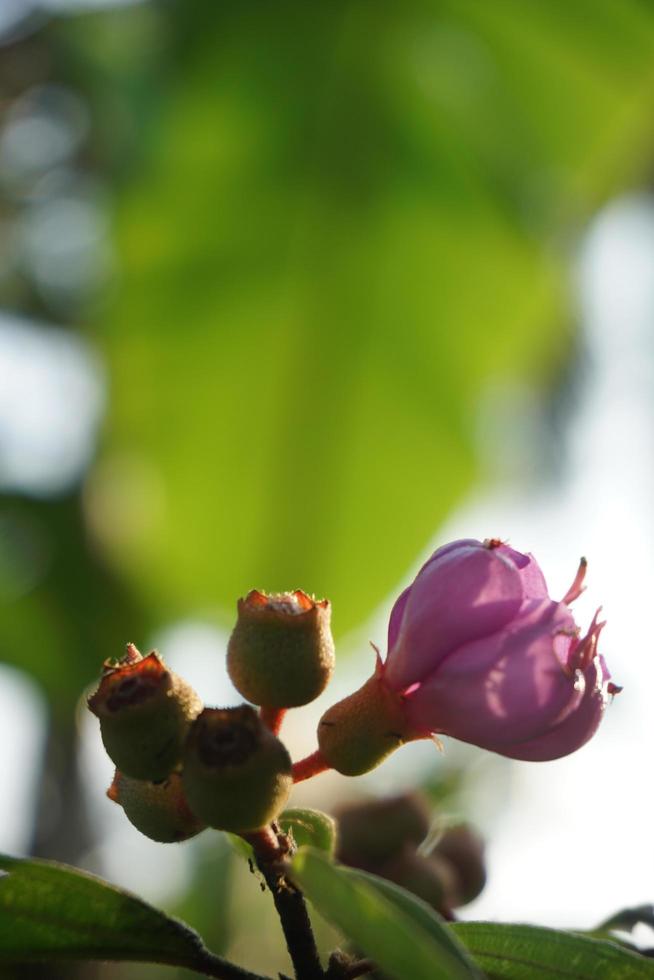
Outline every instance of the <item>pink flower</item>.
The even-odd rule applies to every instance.
[[[515,551],[499,541],[458,540],[438,549],[395,603],[390,617],[387,661],[379,667],[379,679],[386,689],[402,696],[408,729],[414,738],[431,733],[443,733],[512,758],[539,761],[558,758],[579,749],[597,730],[609,695],[619,690],[608,683],[610,674],[596,649],[602,624],[596,614],[587,633],[582,637],[568,606],[580,594],[586,567],[583,559],[571,588],[560,602],[550,599],[542,572],[533,556]]]
[[[582,636],[568,607],[583,590],[586,563],[583,558],[571,587],[561,601],[550,599],[542,572],[534,559],[494,539],[489,541],[457,540],[436,551],[394,605],[389,622],[387,661],[378,658],[375,672],[362,687],[326,710],[318,725],[318,751],[293,767],[296,782],[330,767],[345,775],[358,775],[371,770],[403,743],[443,733],[515,759],[542,761],[558,758],[578,750],[596,731],[609,697],[620,689],[609,682],[609,672],[596,647],[604,623],[598,621],[598,610],[586,634]]]

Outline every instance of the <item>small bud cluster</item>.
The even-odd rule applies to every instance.
[[[471,826],[462,824],[445,829],[431,849],[425,849],[424,844],[429,838],[432,819],[426,801],[415,793],[354,804],[343,808],[337,815],[339,827],[339,842],[337,855],[343,863],[377,874],[416,894],[443,915],[449,917],[454,909],[469,903],[481,893],[486,880],[483,840]]]
[[[334,650],[329,623],[330,603],[315,600],[300,591],[269,596],[256,591],[239,601],[237,622],[228,648],[228,670],[237,689],[261,711],[247,704],[232,708],[205,707],[196,692],[167,666],[157,651],[144,656],[130,643],[122,660],[106,662],[99,685],[88,701],[89,708],[99,719],[103,743],[117,770],[107,795],[121,806],[132,825],[156,842],[185,841],[207,827],[238,833],[252,833],[271,824],[282,811],[293,785],[292,763],[288,752],[276,733],[285,710],[312,701],[326,686],[333,670]]]

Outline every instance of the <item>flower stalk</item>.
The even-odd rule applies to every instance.
[[[312,754],[293,764],[292,772],[294,784],[304,781],[332,768],[329,763],[324,757],[318,748]]]
[[[262,706],[259,713],[261,719],[273,735],[278,736],[280,732],[287,710],[286,708],[282,708],[271,706]]]

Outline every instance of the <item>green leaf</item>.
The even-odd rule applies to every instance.
[[[624,909],[616,913],[600,924],[597,928],[602,931],[615,930],[632,931],[637,924],[646,924],[654,929],[654,905],[650,904],[645,904],[638,906]]]
[[[208,951],[197,934],[180,921],[170,917],[134,896],[91,875],[54,862],[19,859],[0,855],[0,963],[31,960],[82,959],[153,962],[196,969],[214,976],[241,978],[252,977]]]
[[[279,822],[284,832],[291,833],[296,846],[310,846],[333,855],[336,837],[336,826],[334,820],[328,815],[321,811],[305,808],[289,808],[283,812],[279,818]],[[242,837],[237,834],[225,833],[226,838],[235,853],[246,860],[255,861],[253,847]]]
[[[646,980],[654,977],[654,962],[607,940],[594,939],[576,934],[534,926],[481,922],[455,923],[453,929],[492,980],[581,980]]]
[[[254,861],[254,852],[252,846],[242,837],[237,834],[226,832],[223,834],[236,855],[248,861]]]
[[[356,627],[398,584],[478,473],[474,417],[485,391],[516,379],[544,387],[567,357],[570,338],[565,300],[567,243],[605,195],[649,172],[654,10],[640,0],[593,0],[526,4],[520,0],[310,4],[297,0],[239,5],[189,0],[166,6],[163,36],[178,40],[179,50],[154,78],[147,125],[134,125],[142,166],[117,189],[116,242],[121,262],[121,286],[96,336],[110,367],[112,393],[103,452],[88,499],[92,527],[105,553],[140,597],[167,615],[217,607],[230,618],[234,599],[255,586],[272,590],[300,587],[332,598],[336,633]],[[81,52],[97,47],[103,34],[74,25]]]
[[[321,811],[307,808],[289,808],[282,813],[279,819],[280,824],[285,832],[291,832],[297,847],[307,845],[332,855],[334,851],[336,839],[336,825],[334,820],[327,814]]]
[[[366,882],[400,910],[412,918],[416,924],[433,936],[436,941],[449,944],[454,955],[460,956],[464,954],[464,947],[458,940],[436,911],[425,902],[405,889],[385,879],[364,871],[349,869],[349,872],[360,880]],[[479,971],[475,971],[473,961],[466,955],[467,962],[475,975],[480,975]]]
[[[631,933],[637,925],[644,924],[650,927],[654,927],[654,904],[644,904],[639,906],[626,908],[614,914],[594,928],[582,931],[581,934],[592,938],[609,940],[615,943],[633,950],[638,948],[634,942],[626,937],[623,933]]]
[[[448,933],[448,927],[435,919],[427,926],[419,915],[414,915],[398,901],[392,900],[371,882],[369,876],[332,863],[324,854],[303,847],[292,861],[292,875],[321,915],[339,929],[389,977],[395,980],[439,980],[468,980],[480,975],[468,959],[465,952]]]

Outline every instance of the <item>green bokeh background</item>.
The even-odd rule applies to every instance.
[[[574,342],[567,277],[572,249],[587,219],[609,194],[641,183],[648,175],[654,75],[654,13],[638,0],[535,4],[457,0],[392,4],[373,2],[220,4],[195,0],[186,3],[144,4],[53,19],[38,40],[50,57],[50,79],[73,86],[87,101],[93,116],[86,166],[108,181],[118,270],[112,285],[78,310],[73,324],[99,349],[108,370],[109,403],[96,461],[86,479],[86,517],[74,497],[37,503],[16,499],[54,538],[49,576],[3,613],[2,653],[51,685],[76,692],[124,637],[166,620],[203,611],[229,624],[236,597],[250,588],[302,588],[332,598],[337,635],[361,624],[401,581],[463,493],[484,478],[475,441],[478,412],[488,388],[517,381],[545,393],[564,369]],[[7,306],[31,311],[36,305],[27,285],[9,281]]]
[[[585,222],[610,195],[646,184],[654,156],[654,8],[644,0],[492,0],[334,0],[330,2],[171,0],[54,17],[4,49],[24,71],[0,69],[7,104],[28,84],[51,82],[72,87],[89,105],[92,126],[81,164],[108,187],[117,270],[114,280],[72,311],[65,325],[92,341],[107,369],[109,401],[96,456],[81,483],[50,499],[10,491],[0,498],[0,510],[34,531],[50,559],[32,588],[3,602],[0,618],[0,660],[25,669],[41,686],[50,706],[49,772],[65,789],[60,823],[35,830],[34,851],[72,861],[90,838],[71,761],[76,739],[74,705],[104,659],[177,618],[202,616],[228,627],[237,597],[250,589],[302,588],[333,600],[336,639],[360,625],[392,594],[464,493],[488,479],[477,443],[478,416],[488,390],[517,382],[545,397],[565,371],[576,341],[568,269]],[[54,322],[61,318],[21,275],[4,277],[0,299],[6,308]],[[6,543],[2,569],[11,577],[26,559],[20,544]]]

